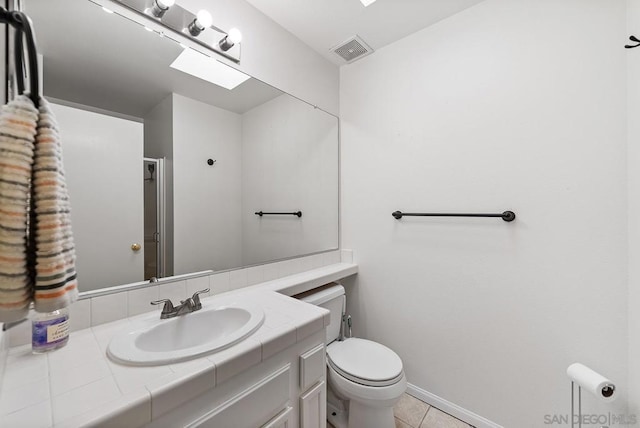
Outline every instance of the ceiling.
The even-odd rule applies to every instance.
[[[331,48],[357,34],[375,50],[379,49],[404,37],[481,2],[482,0],[378,0],[367,8],[358,0],[246,0],[251,4],[289,31],[326,58],[337,65],[344,65],[344,60],[332,52]]]
[[[238,113],[242,113],[281,94],[278,90],[255,79],[250,79],[230,91],[168,67],[182,50],[176,43],[146,31],[139,25],[114,14],[108,14],[90,1],[66,0],[47,1],[35,0],[25,2],[25,10],[32,18],[38,31],[39,50],[44,55],[44,95],[141,118],[172,92]],[[358,0],[246,0],[335,64],[342,65],[344,61],[329,50],[334,46],[357,34],[375,50],[478,3],[483,0],[378,0],[367,8]],[[73,14],[64,12],[73,9]]]
[[[67,0],[48,1],[35,0],[25,2],[25,10],[34,22],[37,32],[39,50],[44,59],[44,92],[45,96],[141,118],[172,92],[237,113],[242,113],[282,94],[279,90],[252,78],[232,90],[228,90],[173,69],[169,66],[183,50],[174,42],[147,31],[143,27],[115,14],[107,14],[99,7],[89,1]]]

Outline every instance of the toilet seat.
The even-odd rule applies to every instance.
[[[402,362],[399,356],[389,348],[376,342],[364,339],[350,338],[343,341],[337,341],[330,344],[327,348],[328,365],[338,374],[347,379],[358,384],[373,387],[381,387],[388,386],[398,383],[404,376]]]

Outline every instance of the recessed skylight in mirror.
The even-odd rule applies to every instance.
[[[227,89],[231,90],[250,78],[251,77],[226,65],[212,58],[190,49],[186,49],[171,63],[171,68],[178,70]]]

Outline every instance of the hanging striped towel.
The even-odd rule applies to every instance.
[[[3,107],[0,113],[0,322],[17,321],[26,317],[33,292],[32,284],[27,265],[27,226],[29,206],[30,186],[38,112],[32,102],[27,96],[21,95]]]
[[[66,307],[78,298],[75,264],[75,251],[71,228],[69,199],[64,174],[61,143],[57,123],[48,103],[45,99],[41,97],[34,157],[34,178],[32,192],[35,202],[36,224],[36,275],[34,300],[36,312],[48,312]]]

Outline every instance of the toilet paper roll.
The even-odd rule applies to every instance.
[[[600,374],[585,366],[579,363],[574,363],[568,367],[567,372],[568,377],[582,388],[588,391],[601,400],[607,402],[613,401],[617,395],[615,392],[615,384]]]

